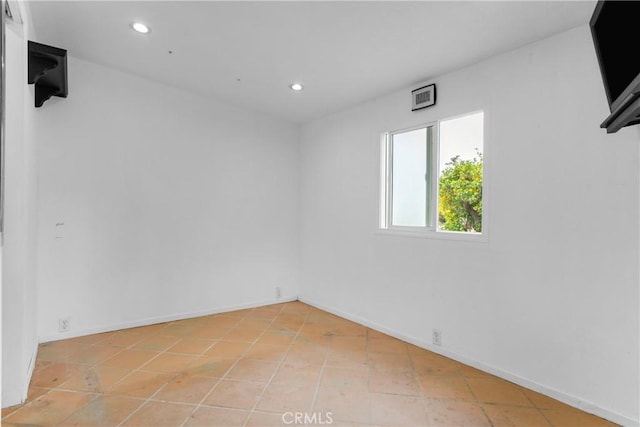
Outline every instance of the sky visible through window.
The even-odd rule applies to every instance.
[[[459,155],[461,160],[471,160],[477,156],[476,149],[482,153],[483,151],[483,130],[484,114],[479,112],[465,116],[441,121],[440,124],[440,148],[439,171],[441,171],[446,167],[446,163],[450,161],[452,157]]]

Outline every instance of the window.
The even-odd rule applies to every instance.
[[[409,232],[440,232],[444,234],[459,234],[476,235],[482,233],[483,217],[483,156],[484,116],[483,111],[416,127],[388,133],[384,135],[382,147],[381,229]]]

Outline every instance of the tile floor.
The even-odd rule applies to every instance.
[[[251,426],[300,425],[306,421],[311,425],[358,426],[604,426],[613,424],[542,395],[299,302],[288,303],[88,336],[40,345],[27,404],[2,410],[2,426],[56,426]]]

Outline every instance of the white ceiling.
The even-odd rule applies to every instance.
[[[586,24],[595,6],[595,1],[473,2],[327,2],[105,1],[29,2],[38,42],[68,49],[69,55],[113,67],[177,87],[294,122],[302,122],[317,118],[400,88],[424,82],[439,75],[579,25]],[[148,24],[153,31],[147,36],[131,31],[130,25],[135,19]],[[305,90],[297,94],[287,87],[296,80],[304,84]],[[69,94],[73,97],[73,82],[71,78]]]

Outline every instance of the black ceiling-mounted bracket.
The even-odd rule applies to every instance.
[[[45,101],[54,96],[66,98],[68,94],[67,69],[67,51],[65,50],[30,41],[28,41],[28,84],[35,84],[35,107],[41,107]]]

